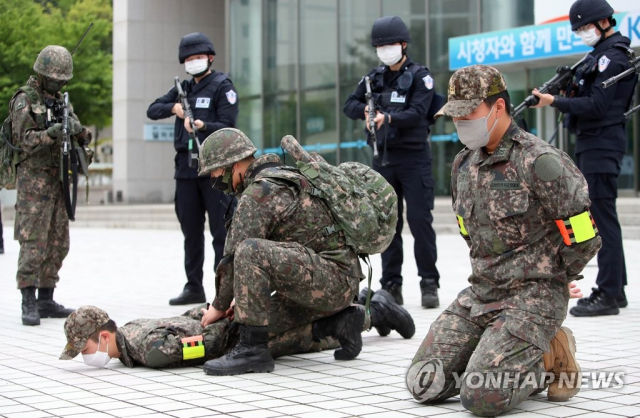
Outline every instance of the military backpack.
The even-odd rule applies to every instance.
[[[0,188],[15,189],[16,175],[16,168],[21,159],[21,150],[14,142],[12,122],[11,115],[8,115],[0,128]],[[10,102],[11,103],[19,93],[24,92],[31,103],[35,103],[41,100],[36,90],[29,86],[23,86],[15,93]]]
[[[282,148],[288,152],[296,162],[297,170],[310,184],[308,193],[324,200],[332,215],[335,224],[324,228],[323,233],[328,234],[342,231],[348,245],[359,255],[364,256],[383,252],[390,244],[395,234],[398,219],[397,204],[397,196],[393,188],[384,177],[366,165],[356,162],[345,162],[336,167],[319,158],[313,157],[302,148],[292,136],[285,136],[282,140]],[[278,176],[277,172],[264,172],[260,175],[269,177]]]

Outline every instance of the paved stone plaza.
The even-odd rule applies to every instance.
[[[433,320],[465,285],[470,271],[467,246],[458,235],[438,235],[441,309],[422,310],[411,236],[405,236],[405,305],[415,319],[417,331],[413,340],[403,340],[395,331],[388,337],[378,337],[375,330],[364,334],[365,347],[357,360],[342,363],[334,360],[332,351],[278,358],[274,373],[223,377],[206,376],[200,368],[157,370],[142,368],[127,369],[117,360],[112,360],[105,370],[84,366],[80,357],[72,361],[57,360],[65,344],[62,319],[42,319],[42,326],[22,327],[20,317],[20,295],[14,285],[19,244],[11,239],[11,225],[5,224],[5,255],[0,255],[1,300],[0,307],[0,416],[11,417],[126,417],[159,416],[187,417],[218,416],[266,418],[281,416],[316,417],[327,418],[353,416],[406,417],[424,416],[471,417],[455,399],[433,408],[414,403],[404,384],[405,371]],[[178,294],[184,283],[182,237],[179,231],[92,229],[71,229],[71,251],[61,272],[61,281],[55,295],[57,301],[69,307],[91,304],[104,308],[119,325],[136,318],[180,315],[186,308],[168,306],[168,299]],[[640,288],[637,281],[640,270],[640,240],[626,240],[625,247],[630,283],[626,291],[631,305],[618,316],[587,319],[568,318],[566,323],[576,334],[579,361],[584,370],[625,372],[623,388],[583,390],[569,402],[559,404],[547,403],[545,394],[534,396],[509,414],[524,417],[592,417],[640,416]],[[580,287],[588,293],[595,280],[596,268],[593,262],[586,269]],[[207,271],[205,276],[208,299],[214,299],[213,272]],[[380,259],[373,259],[375,279],[380,274]],[[212,250],[208,248],[206,265],[212,265]]]

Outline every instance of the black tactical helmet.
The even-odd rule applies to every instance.
[[[571,6],[569,15],[572,31],[575,31],[579,28],[590,23],[595,23],[599,21],[610,17],[614,14],[614,10],[606,0],[577,0]]]
[[[396,16],[386,16],[376,20],[373,25],[371,33],[371,45],[375,47],[380,46],[394,44],[400,42],[410,42],[411,38],[409,31],[407,27],[400,17]]]
[[[212,43],[207,36],[199,32],[192,33],[185,36],[181,39],[179,47],[179,61],[182,65],[189,56],[204,54],[207,55],[216,55],[213,44]]]

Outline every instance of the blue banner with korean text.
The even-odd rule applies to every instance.
[[[475,64],[496,65],[544,59],[552,57],[585,54],[593,49],[584,45],[579,36],[572,32],[569,20],[541,25],[535,25],[451,38],[449,40],[449,69],[453,71],[466,66]],[[630,38],[632,47],[640,46],[640,11],[618,13],[614,15],[618,24],[616,29],[623,35]]]

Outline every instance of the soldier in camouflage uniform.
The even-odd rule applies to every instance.
[[[104,367],[111,358],[117,358],[128,367],[139,365],[154,368],[164,368],[200,365],[208,360],[217,358],[234,345],[238,338],[238,324],[226,318],[202,328],[201,322],[203,313],[201,307],[194,308],[177,317],[157,319],[137,319],[119,327],[111,320],[106,312],[94,306],[83,306],[69,316],[64,325],[67,344],[59,359],[66,360],[74,358],[79,354],[83,354],[83,360],[89,366]],[[330,337],[316,342],[305,333],[294,329],[270,339],[268,344],[272,357],[276,357],[339,347],[339,343]]]
[[[58,272],[69,250],[69,222],[65,209],[62,185],[60,179],[62,128],[60,122],[46,128],[47,102],[62,101],[62,95],[58,92],[72,77],[73,66],[71,54],[62,46],[48,46],[40,52],[33,66],[36,75],[30,77],[25,86],[20,88],[10,101],[10,110],[14,144],[22,149],[16,176],[17,199],[14,237],[20,244],[17,278],[18,287],[22,293],[22,320],[24,325],[39,325],[41,317],[65,318],[74,310],[64,308],[53,300],[53,292],[59,279]],[[92,134],[83,127],[70,106],[69,132],[81,146],[90,142]],[[38,289],[38,298],[36,302],[36,289]]]
[[[579,291],[569,289],[572,280],[581,278],[580,273],[602,244],[588,211],[590,203],[585,179],[567,154],[515,126],[510,114],[510,100],[503,77],[495,68],[476,65],[458,70],[450,79],[448,103],[437,114],[453,117],[461,142],[467,146],[457,155],[453,164],[451,184],[454,211],[457,217],[461,234],[469,246],[472,269],[470,284],[435,321],[414,358],[406,378],[407,386],[418,401],[431,404],[458,395],[465,408],[480,416],[498,415],[518,405],[534,392],[545,390],[539,379],[544,376],[548,384],[548,398],[553,401],[568,400],[580,390],[580,369],[575,358],[575,341],[570,329],[561,326],[565,318],[570,294],[578,295]],[[559,385],[561,375],[569,379]],[[505,377],[502,383],[490,380]],[[456,379],[466,373],[467,378]]]
[[[325,233],[322,229],[335,223],[324,201],[309,194],[297,185],[308,181],[300,173],[283,169],[279,157],[273,154],[266,154],[256,159],[252,155],[258,150],[240,130],[225,128],[210,135],[202,145],[200,160],[200,175],[210,173],[214,188],[239,196],[238,206],[228,231],[223,259],[216,272],[216,298],[203,319],[203,326],[224,317],[235,296],[235,319],[240,325],[240,339],[234,349],[222,358],[207,362],[204,367],[205,373],[219,375],[272,371],[275,363],[267,348],[268,337],[306,325],[306,333],[317,341],[328,336],[336,337],[343,347],[334,353],[335,359],[351,359],[358,355],[362,347],[361,331],[369,326],[362,306],[349,306],[357,295],[359,282],[363,276],[357,255],[346,243],[342,232]],[[407,338],[413,335],[414,323],[401,307],[381,297],[379,313],[371,316],[372,326],[387,325]]]

